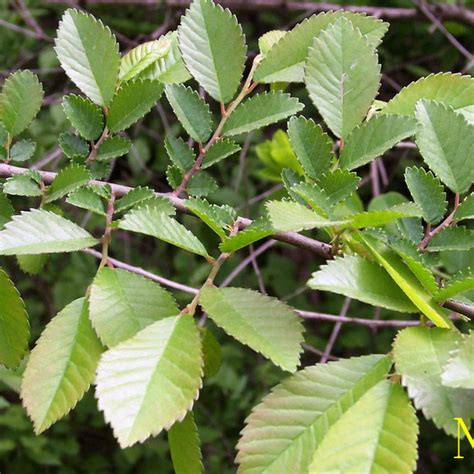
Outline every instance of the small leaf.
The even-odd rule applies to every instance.
[[[152,236],[188,251],[207,257],[208,253],[202,243],[192,233],[176,220],[170,217],[164,212],[152,207],[147,206],[139,209],[134,209],[126,215],[119,223],[119,228]]]
[[[264,57],[271,49],[287,32],[280,30],[273,30],[266,33],[259,37],[258,42],[260,52]]]
[[[58,143],[60,148],[67,157],[74,160],[84,160],[89,154],[89,146],[87,142],[82,138],[78,136],[68,132],[63,132],[59,137]]]
[[[126,137],[116,135],[105,139],[98,148],[96,156],[96,160],[100,162],[105,162],[124,155],[128,153],[132,147],[132,143],[130,139]]]
[[[91,178],[90,172],[84,167],[79,165],[72,164],[67,167],[62,169],[57,175],[50,186],[48,187],[45,202],[50,202],[59,199],[89,182]]]
[[[16,368],[23,358],[28,348],[28,341],[30,332],[29,327],[28,315],[23,301],[18,291],[3,269],[0,269],[0,363],[11,369]]]
[[[417,126],[416,120],[408,117],[378,115],[363,123],[354,129],[348,136],[340,155],[340,163],[341,167],[352,170],[368,163],[374,159],[382,155],[396,144],[412,135],[416,132]]]
[[[41,196],[42,192],[38,184],[27,174],[23,174],[19,175],[15,175],[8,178],[4,184],[3,188],[3,192],[10,195],[26,196],[30,197],[34,197]]]
[[[23,71],[18,71],[11,75],[5,80],[2,91],[0,95],[0,119],[4,127],[12,136],[16,136],[26,129],[36,116],[41,106],[43,95],[42,87],[36,75],[27,70]]]
[[[441,375],[441,381],[444,386],[465,389],[474,389],[474,332],[471,331],[468,335],[464,335],[461,340],[457,343],[457,347],[449,353],[449,358],[445,366]]]
[[[201,165],[201,169],[205,169],[230,156],[238,152],[241,148],[239,144],[228,138],[221,138],[212,144],[205,154],[204,158]]]
[[[300,353],[303,340],[303,329],[300,319],[288,306],[277,299],[269,297],[254,291],[240,288],[224,288],[206,287],[201,292],[200,303],[211,319],[229,334],[244,344],[268,358],[277,365],[290,372],[294,372],[299,364]]]
[[[417,409],[421,410],[427,419],[432,419],[436,426],[443,429],[452,436],[457,436],[457,423],[453,420],[456,416],[464,419],[468,428],[474,409],[474,399],[470,390],[442,386],[441,379],[443,368],[448,361],[450,352],[455,349],[460,340],[461,336],[457,331],[449,331],[438,328],[414,327],[405,329],[399,332],[393,346],[393,353],[397,371],[402,377],[402,384],[407,387],[409,395]]]
[[[105,216],[106,215],[103,203],[100,197],[92,186],[85,186],[73,192],[67,197],[66,202],[76,207],[81,208],[99,215]]]
[[[189,411],[183,420],[176,423],[172,426],[168,433],[168,440],[175,474],[196,474],[203,473],[204,469],[202,463],[202,458],[199,435],[192,411]]]
[[[338,204],[351,196],[353,192],[357,190],[358,185],[361,179],[356,173],[341,169],[337,169],[327,173],[319,177],[318,184],[323,190],[332,204]]]
[[[160,320],[148,326],[131,338],[110,349],[102,355],[97,372],[96,387],[99,409],[103,411],[105,418],[112,426],[115,435],[123,448],[131,446],[137,442],[142,442],[152,435],[156,435],[164,429],[169,429],[175,422],[183,419],[187,411],[191,409],[201,387],[202,367],[203,363],[200,338],[192,316],[177,316]],[[125,392],[122,387],[128,387]]]
[[[195,157],[193,150],[189,146],[182,138],[176,138],[171,135],[168,135],[165,140],[165,148],[172,163],[182,171],[186,171],[190,169],[194,163]]]
[[[453,250],[458,251],[469,250],[474,247],[474,231],[462,226],[455,227],[449,227],[445,228],[435,235],[430,242],[426,250],[433,252],[440,251]]]
[[[200,143],[204,142],[209,138],[212,131],[213,124],[212,117],[208,104],[204,100],[197,92],[192,89],[181,84],[174,84],[166,86],[166,96],[178,119],[190,137]]]
[[[433,224],[438,223],[444,215],[447,207],[446,194],[443,187],[438,179],[430,172],[427,172],[422,168],[413,167],[405,169],[405,180],[411,195],[416,203],[420,206],[423,211],[423,217],[426,222]]]
[[[452,109],[442,104],[423,100],[416,105],[416,115],[421,125],[416,136],[416,141],[423,159],[434,173],[442,182],[454,192],[462,193],[468,190],[474,180],[474,167],[465,167],[466,157],[470,155],[474,147],[474,125],[470,125],[463,117]]]
[[[305,73],[305,84],[311,99],[318,109],[328,126],[335,135],[345,140],[349,134],[365,117],[378,92],[380,77],[380,69],[377,56],[358,29],[355,29],[351,22],[341,16],[314,40],[313,47],[309,50]]]
[[[24,211],[19,215],[15,215],[11,221],[6,224],[4,230],[0,231],[0,255],[20,255],[65,252],[70,252],[97,245],[97,240],[86,231],[74,223],[50,211],[32,209],[28,211]]]
[[[464,292],[469,291],[474,289],[474,275],[470,267],[466,270],[462,271],[455,275],[449,280],[445,284],[442,288],[438,289],[434,295],[434,299],[437,301],[444,301]]]
[[[23,272],[32,275],[37,275],[43,270],[45,265],[48,260],[48,254],[41,254],[39,255],[17,255],[17,261],[19,266]]]
[[[210,204],[206,200],[193,198],[186,200],[185,204],[188,209],[196,215],[217,234],[222,238],[225,238],[226,234],[224,229],[229,228],[237,216],[235,210],[229,206],[219,206]]]
[[[143,80],[124,83],[114,96],[110,104],[107,119],[107,125],[110,131],[114,133],[124,130],[148,113],[160,98],[163,91],[163,85],[157,81]]]
[[[213,376],[217,374],[219,370],[221,365],[222,355],[222,349],[219,343],[209,328],[204,328],[201,334],[204,364],[203,372],[205,377],[208,378]]]
[[[274,230],[268,220],[264,219],[257,219],[244,229],[240,231],[235,235],[224,238],[222,242],[219,246],[219,249],[223,252],[234,252],[273,234]]]
[[[111,347],[132,337],[143,328],[159,320],[178,314],[179,310],[173,297],[156,283],[136,274],[121,269],[103,268],[95,277],[91,287],[90,296],[90,319],[97,334],[105,345]]]
[[[153,190],[147,187],[137,187],[132,189],[115,203],[115,212],[122,212],[127,210],[139,204],[149,200],[155,196],[155,194]],[[174,207],[170,204],[169,214],[172,215],[174,214]]]
[[[187,68],[200,85],[217,101],[226,103],[232,99],[238,88],[243,73],[246,56],[245,38],[235,16],[228,10],[210,0],[194,0],[182,18],[178,31],[179,45]]]
[[[21,390],[21,398],[29,416],[32,420],[36,434],[40,434],[72,410],[88,389],[94,378],[97,365],[103,348],[93,330],[88,317],[88,305],[86,299],[81,298],[74,301],[64,308],[46,327],[31,353],[23,378]]]
[[[303,168],[306,175],[313,179],[317,179],[329,170],[333,156],[332,150],[333,146],[332,142],[328,135],[324,133],[320,125],[315,123],[312,119],[308,120],[301,116],[290,118],[288,125],[288,134],[292,147],[299,162]]]
[[[83,97],[71,94],[64,97],[63,102],[63,109],[70,123],[79,133],[83,138],[90,141],[95,140],[99,137],[103,129],[104,123],[104,119],[102,111],[98,106],[88,99]]]
[[[466,197],[456,210],[454,215],[454,219],[459,222],[460,221],[470,219],[474,219],[474,193],[472,193]]]
[[[318,214],[324,217],[327,217],[332,214],[332,205],[324,191],[316,184],[303,182],[290,187],[291,192],[304,199],[303,204],[307,203]]]
[[[311,288],[343,295],[373,305],[396,311],[412,313],[418,311],[415,307],[391,278],[386,271],[377,264],[356,255],[347,255],[342,258],[338,257],[321,267],[319,271],[313,273],[307,284]]]
[[[23,162],[29,160],[33,155],[35,151],[36,147],[36,143],[29,140],[20,140],[13,145],[10,150],[10,160],[18,162]]]
[[[120,62],[119,47],[115,38],[107,27],[90,15],[74,9],[68,9],[64,14],[59,25],[55,46],[56,53],[63,69],[80,90],[94,102],[100,106],[107,106],[114,95]]]
[[[11,218],[14,213],[14,210],[7,196],[5,196],[1,191],[0,194],[0,229],[2,229],[7,222],[10,221]]]
[[[202,171],[196,174],[191,178],[187,187],[187,191],[190,196],[199,197],[204,197],[209,195],[216,191],[219,187],[215,179],[209,174],[206,172]]]
[[[408,202],[407,203],[403,203],[384,210],[376,211],[378,210],[357,213],[347,217],[348,222],[342,225],[344,227],[351,227],[356,229],[381,227],[397,220],[409,217],[421,217],[421,210],[416,204]]]
[[[410,473],[415,471],[418,453],[417,449],[418,421],[415,412],[406,394],[400,386],[385,380],[380,382],[363,395],[356,403],[333,424],[324,438],[317,448],[308,472],[312,474],[335,472],[389,472]],[[339,446],[350,446],[348,450],[341,450]],[[348,430],[347,426],[358,427],[354,430]]]
[[[391,361],[385,355],[375,355],[356,357],[308,367],[287,378],[273,389],[253,410],[248,418],[237,447],[238,451],[236,460],[239,465],[238,473],[249,474],[257,472],[306,474],[315,451],[334,424],[353,408],[360,398],[385,377],[391,366]]]
[[[229,117],[225,124],[222,132],[224,136],[232,136],[252,131],[282,120],[301,111],[305,106],[297,100],[284,92],[270,92],[256,95],[241,103]]]

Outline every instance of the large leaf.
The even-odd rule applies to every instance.
[[[78,131],[81,136],[87,140],[96,140],[100,135],[104,125],[104,118],[102,112],[98,106],[88,99],[74,94],[71,94],[64,97],[63,102],[63,109],[72,126]]]
[[[123,448],[145,440],[152,435],[156,435],[164,429],[169,429],[175,422],[183,419],[187,411],[191,409],[201,387],[202,367],[203,363],[200,337],[192,316],[175,316],[158,321],[146,327],[130,339],[119,344],[102,355],[97,372],[96,387],[99,408],[104,412],[105,419],[111,424],[115,435]]]
[[[38,112],[42,103],[43,95],[42,87],[38,80],[37,76],[28,71],[17,71],[6,79],[0,97],[0,120],[5,128],[11,135],[15,136],[22,132],[31,122]]]
[[[238,445],[237,461],[240,465],[238,472],[244,474],[255,474],[263,472],[276,474],[285,473],[303,474],[308,472],[308,467],[314,452],[332,426],[346,412],[372,387],[384,378],[390,368],[391,362],[387,357],[379,355],[371,355],[308,367],[283,381],[253,409],[252,414],[248,417]]]
[[[283,92],[270,92],[256,95],[248,99],[237,107],[226,122],[223,129],[223,136],[232,136],[249,132],[282,120],[302,110],[304,106],[298,100]]]
[[[200,143],[205,142],[209,137],[212,131],[212,116],[208,104],[200,97],[198,93],[189,87],[179,84],[174,84],[166,87],[166,96],[178,119],[190,137]]]
[[[312,119],[308,120],[302,116],[291,118],[288,123],[288,134],[291,145],[297,158],[304,170],[306,175],[313,179],[317,179],[328,171],[330,167],[333,155],[332,151],[333,145],[328,135],[324,133],[320,125],[315,123]]]
[[[50,211],[33,209],[29,211],[24,211],[19,215],[15,215],[11,221],[6,224],[4,229],[0,233],[0,255],[17,255],[68,252],[79,250],[96,245],[98,241],[86,231],[74,223]]]
[[[416,136],[416,141],[423,159],[444,184],[454,192],[461,193],[467,191],[474,180],[474,166],[465,166],[467,158],[471,156],[474,146],[474,125],[470,125],[464,118],[453,109],[439,103],[423,100],[416,105],[416,115],[421,125]]]
[[[72,410],[88,389],[94,378],[97,365],[103,348],[92,327],[88,317],[88,304],[86,299],[80,298],[67,305],[47,326],[30,355],[23,378],[21,393],[22,402],[34,424],[35,433],[39,434]]]
[[[409,473],[414,472],[418,455],[417,450],[418,422],[413,408],[403,388],[386,380],[378,383],[360,398],[351,409],[344,413],[330,429],[316,451],[309,469],[310,474],[354,472],[364,473],[387,472]],[[357,429],[347,429],[352,427]]]
[[[386,308],[391,310],[405,312],[417,312],[416,308],[390,277],[386,271],[377,264],[358,256],[352,256],[338,257],[324,266],[318,271],[313,273],[307,285],[311,288],[340,294],[372,305]]]
[[[164,212],[154,207],[147,206],[132,210],[119,222],[119,228],[152,236],[188,251],[205,257],[209,255],[202,243],[192,233],[176,220],[169,216]]]
[[[150,111],[159,99],[163,91],[163,86],[158,81],[142,80],[125,83],[121,87],[111,101],[107,118],[107,125],[110,131],[115,133],[127,128]]]
[[[223,288],[207,287],[201,291],[200,303],[213,321],[236,339],[262,354],[284,369],[291,372],[295,371],[299,362],[299,356],[303,339],[303,327],[297,315],[285,304],[276,299],[251,290],[236,288]]]
[[[441,377],[444,365],[448,362],[450,351],[454,350],[461,337],[460,333],[437,328],[415,327],[405,329],[398,334],[394,344],[393,351],[397,372],[402,375],[402,382],[407,387],[409,396],[413,399],[416,408],[422,411],[425,417],[433,420],[437,426],[453,436],[457,436],[457,424],[454,420],[455,417],[463,418],[467,426],[470,426],[470,419],[474,417],[474,398],[471,390],[442,386]]]
[[[105,344],[110,347],[115,345],[134,336],[138,331],[159,320],[178,314],[179,310],[173,297],[156,283],[136,274],[120,269],[103,268],[96,276],[92,284],[90,294],[90,319],[98,335]]]
[[[198,82],[215,100],[226,103],[232,99],[236,92],[240,82],[244,68],[246,53],[245,38],[235,16],[231,14],[229,10],[217,5],[211,0],[194,0],[184,16],[182,17],[178,32],[179,45],[187,68]]]
[[[226,230],[230,229],[232,224],[237,216],[235,210],[229,206],[220,206],[209,204],[206,200],[193,198],[186,201],[186,207],[197,216],[217,234],[224,239],[227,233]]]
[[[443,187],[438,179],[430,172],[427,172],[422,168],[413,167],[405,169],[405,180],[411,195],[416,203],[420,206],[423,211],[423,217],[426,222],[434,224],[438,223],[444,215],[447,207],[446,194]]]
[[[28,315],[23,301],[18,291],[6,273],[0,267],[0,363],[11,369],[16,368],[22,359],[26,352],[28,347],[29,327]]]
[[[47,190],[45,202],[50,202],[58,199],[66,195],[89,182],[91,178],[91,172],[83,166],[73,164],[61,169]]]
[[[340,161],[341,167],[352,170],[368,163],[377,157],[382,155],[400,141],[414,134],[416,130],[417,124],[416,120],[412,118],[395,116],[387,116],[379,115],[365,122],[353,130],[348,137],[340,156]]]
[[[304,65],[308,52],[309,47],[313,44],[314,39],[326,28],[338,18],[343,17],[347,18],[355,27],[359,29],[373,49],[377,47],[388,28],[388,24],[374,18],[350,12],[338,11],[314,15],[295,26],[292,30],[281,38],[267,53],[257,69],[254,78],[260,82],[302,82],[304,75]]]
[[[202,458],[199,435],[192,410],[190,411],[183,420],[174,424],[168,432],[168,440],[175,474],[198,474],[204,472],[202,462]]]
[[[81,91],[97,104],[101,106],[107,106],[114,93],[119,70],[120,61],[119,48],[117,41],[108,28],[92,16],[74,9],[68,9],[64,14],[58,28],[57,37],[55,41],[58,58],[65,72]]]
[[[351,22],[341,17],[321,33],[314,41],[313,46],[309,52],[305,72],[305,83],[311,99],[318,109],[328,126],[336,136],[341,137],[345,140],[351,131],[363,120],[376,96],[379,87],[380,69],[377,56],[358,29],[355,29]]]
[[[469,389],[474,389],[474,332],[470,332],[470,335],[464,335],[462,339],[457,343],[457,347],[452,351],[450,352],[448,361],[444,367],[441,377],[442,384],[449,387]]]
[[[474,80],[471,76],[449,73],[439,73],[430,75],[410,84],[404,88],[383,108],[382,113],[387,114],[394,114],[414,116],[417,102],[422,99],[437,101],[451,107],[464,115],[470,121],[474,121],[474,112],[473,108],[474,100]]]

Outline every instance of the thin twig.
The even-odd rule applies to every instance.
[[[334,326],[327,344],[322,356],[321,355],[320,363],[326,363],[330,355],[340,331],[343,323],[341,320],[336,322],[335,326]],[[351,298],[346,297],[342,306],[339,316],[341,318],[345,317],[349,308],[351,302]]]

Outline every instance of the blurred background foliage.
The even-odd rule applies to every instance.
[[[116,34],[123,51],[176,28],[184,9],[157,5],[97,4],[93,2],[52,2],[36,0],[0,1],[0,84],[13,70],[30,68],[39,75],[45,90],[45,103],[38,117],[26,133],[38,143],[33,161],[43,169],[55,170],[66,161],[56,150],[58,135],[68,128],[61,106],[62,95],[74,90],[59,67],[51,41],[63,10],[72,4],[85,9],[103,20]],[[39,437],[35,436],[18,397],[19,374],[0,368],[0,472],[5,473],[169,473],[172,469],[165,434],[122,452],[97,409],[92,389],[70,415]],[[205,381],[196,412],[207,473],[235,473],[233,461],[239,432],[251,409],[269,389],[284,377],[284,372],[211,326],[222,346],[222,363],[218,373]],[[241,154],[220,163],[212,169],[219,187],[208,198],[213,202],[234,205],[242,215],[254,218],[262,214],[264,198],[284,196],[279,176],[283,168],[299,169],[285,132],[274,127],[243,137]],[[432,72],[445,71],[472,73],[474,68],[431,21],[419,15],[415,18],[393,21],[379,52],[384,75],[379,99],[387,100],[406,84]],[[97,268],[97,262],[90,256],[82,254],[52,256],[42,274],[32,277],[21,272],[13,259],[2,261],[26,300],[32,326],[33,342],[53,315],[73,299],[83,295]],[[111,181],[131,186],[148,185],[160,191],[169,191],[165,174],[169,161],[162,142],[166,133],[180,134],[182,130],[163,99],[157,108],[128,132],[133,144],[130,153],[116,162],[108,177]],[[258,258],[258,267],[267,292],[301,309],[338,314],[343,303],[343,298],[308,290],[304,283],[322,262],[301,250],[278,244]],[[208,265],[196,257],[149,238],[117,233],[111,249],[112,256],[193,287],[199,285],[207,275]],[[418,473],[474,472],[474,456],[466,445],[465,460],[453,461],[457,442],[435,428],[431,422],[422,421]],[[289,28],[312,12],[281,9],[243,9],[234,10],[243,26],[251,56],[256,55],[258,37],[269,30]],[[395,331],[388,329],[373,331],[367,327],[344,326],[331,354],[340,357],[389,351]],[[406,194],[402,179],[404,168],[419,159],[415,150],[407,148],[391,151],[385,160],[386,176],[380,184],[381,192],[396,191]],[[303,355],[303,365],[318,363],[333,327],[332,323],[308,320],[306,341],[309,346]],[[473,26],[457,21],[445,21],[446,29],[470,51],[474,41]],[[101,235],[102,220],[66,205],[64,213]],[[212,249],[218,242],[211,232],[190,215],[181,219]],[[259,289],[258,272],[250,265],[234,279],[231,285]],[[363,303],[351,302],[348,315],[362,317],[395,317],[384,310],[379,315]],[[456,258],[446,255],[445,266],[453,272],[474,260],[474,253],[456,252]],[[414,8],[413,1],[352,1],[352,5]],[[293,84],[289,90],[306,104],[305,115],[318,116],[302,87]],[[227,261],[222,272],[224,278],[248,253],[248,249],[237,253]],[[373,184],[367,175],[359,195],[366,206],[374,194]],[[37,206],[36,201],[17,198],[14,203],[17,210]],[[187,304],[190,295],[174,292],[180,304]],[[34,21],[43,29],[29,36],[20,29],[35,32]],[[465,1],[464,6],[474,8],[474,1]],[[34,22],[25,16],[28,11]]]

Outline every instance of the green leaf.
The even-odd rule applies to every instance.
[[[223,239],[226,237],[226,233],[225,229],[230,229],[231,225],[237,216],[236,211],[229,206],[221,206],[213,205],[204,199],[191,198],[185,201],[186,207],[197,216],[218,235]]]
[[[59,199],[89,182],[91,178],[91,174],[85,167],[78,165],[72,164],[67,167],[60,170],[50,186],[48,187],[45,202],[50,202]]]
[[[150,111],[159,99],[163,91],[163,85],[157,81],[143,80],[124,83],[111,100],[107,117],[107,125],[110,131],[114,133],[124,130],[130,126]]]
[[[58,28],[57,37],[55,41],[55,49],[62,68],[79,89],[94,102],[100,106],[107,106],[114,95],[120,64],[119,45],[108,27],[105,27],[101,21],[86,13],[73,9],[68,9],[64,14]]]
[[[384,108],[382,114],[393,114],[415,116],[417,102],[422,99],[429,100],[434,100],[444,104],[465,115],[467,119],[471,121],[474,117],[472,111],[472,106],[474,103],[474,80],[471,76],[449,73],[440,73],[436,74],[431,74],[416,81],[403,88]]]
[[[152,236],[188,251],[207,257],[208,253],[202,243],[187,229],[184,226],[161,210],[148,206],[131,210],[119,223],[119,228]]]
[[[7,222],[10,221],[11,218],[14,213],[14,210],[7,196],[5,196],[1,191],[0,194],[0,229],[2,229]]]
[[[418,310],[410,301],[403,292],[390,277],[386,271],[377,264],[356,255],[347,255],[342,258],[338,257],[321,267],[319,271],[313,273],[307,284],[310,288],[340,294],[373,305],[396,311],[413,313]]]
[[[219,249],[223,252],[234,252],[273,234],[274,230],[267,219],[257,219],[244,229],[232,236],[224,238],[222,242],[219,246]]]
[[[62,106],[67,118],[71,124],[79,133],[82,137],[89,141],[98,139],[104,127],[104,117],[100,108],[87,98],[71,94],[64,97]]]
[[[178,314],[179,310],[173,297],[156,283],[136,274],[121,269],[103,268],[98,272],[91,286],[90,299],[90,319],[97,334],[105,345],[111,347],[132,337],[138,332],[147,326],[159,320]]]
[[[190,411],[183,420],[176,423],[172,426],[168,433],[168,440],[175,474],[198,474],[204,472],[202,462],[202,458],[199,435],[192,410]]]
[[[58,144],[64,154],[69,158],[75,160],[84,160],[89,154],[89,145],[83,138],[73,134],[69,132],[62,132],[59,136]]]
[[[474,275],[470,267],[466,270],[462,271],[455,275],[449,280],[445,284],[442,288],[438,289],[434,295],[434,299],[437,301],[444,301],[464,292],[469,291],[474,289]]]
[[[127,81],[141,76],[141,73],[167,54],[171,45],[171,39],[165,35],[156,40],[145,42],[132,49],[122,57],[120,65],[119,78],[122,81]]]
[[[437,328],[414,327],[405,329],[399,332],[393,346],[393,353],[397,372],[402,375],[402,384],[407,387],[408,393],[416,408],[422,411],[426,419],[432,419],[436,426],[443,429],[452,436],[457,436],[457,423],[453,420],[456,416],[464,419],[469,428],[471,419],[474,415],[474,399],[470,390],[443,386],[441,379],[443,368],[448,361],[450,352],[456,348],[462,336],[456,331],[449,331]]]
[[[36,143],[29,140],[20,140],[13,145],[10,150],[10,160],[18,162],[23,162],[29,160],[33,155],[36,148]]]
[[[376,158],[382,155],[400,141],[415,134],[417,127],[417,123],[415,119],[399,116],[390,116],[378,115],[356,127],[348,136],[340,155],[340,163],[341,167],[351,170],[364,165]]]
[[[32,275],[38,275],[43,269],[48,260],[48,254],[41,254],[39,255],[17,255],[17,261],[19,266],[23,272]]]
[[[124,155],[128,153],[132,147],[132,143],[130,139],[126,137],[116,135],[116,136],[109,137],[104,140],[99,147],[97,151],[96,158],[97,161],[102,162],[109,161],[113,159]]]
[[[187,187],[187,193],[191,196],[199,197],[202,196],[206,196],[216,191],[219,187],[215,179],[209,174],[206,172],[202,171],[198,173],[191,177]]]
[[[347,18],[364,36],[372,48],[377,47],[388,28],[388,24],[372,17],[354,13],[338,11],[318,14],[306,19],[297,25],[279,41],[274,45],[261,62],[254,75],[256,81],[268,83],[275,82],[303,82],[304,74],[304,65],[308,54],[308,50],[312,45],[315,38],[319,36],[322,31],[341,17]]]
[[[474,219],[474,193],[472,193],[466,197],[456,210],[454,215],[454,219],[459,222],[460,221],[468,219]]]
[[[418,421],[415,412],[406,394],[400,386],[385,380],[380,382],[368,391],[345,413],[333,424],[316,450],[308,472],[314,474],[333,472],[389,472],[410,473],[415,471],[418,454],[417,449]],[[350,449],[341,449],[341,446],[350,446]],[[348,427],[358,427],[354,430],[348,429]]]
[[[70,252],[97,245],[97,240],[86,231],[74,223],[50,211],[32,209],[28,211],[24,211],[19,215],[15,215],[11,221],[6,224],[4,230],[0,231],[0,255],[20,255],[65,252]]]
[[[423,168],[415,167],[405,169],[405,180],[411,195],[416,203],[420,206],[423,211],[423,217],[426,222],[433,224],[438,223],[444,215],[447,207],[446,194],[443,187],[438,179],[430,172],[426,172]]]
[[[222,355],[222,349],[219,343],[209,328],[204,328],[201,333],[204,364],[203,372],[205,377],[208,378],[213,376],[217,374],[219,370],[221,365]]]
[[[115,203],[115,212],[122,212],[131,208],[139,204],[149,200],[156,196],[153,190],[147,187],[137,187],[132,189]],[[174,208],[170,203],[169,214],[174,214]]]
[[[156,435],[164,429],[168,429],[177,421],[182,419],[191,408],[200,390],[203,364],[200,337],[192,316],[177,316],[160,320],[146,327],[132,338],[117,345],[103,354],[97,371],[96,386],[99,409],[103,411],[105,418],[112,426],[114,433],[123,449],[137,442],[142,442],[152,435]]]
[[[0,120],[10,135],[15,136],[25,130],[36,116],[41,106],[43,95],[43,89],[36,75],[27,70],[23,71],[18,71],[11,75],[5,80],[2,91],[0,95]]]
[[[210,147],[205,154],[201,165],[201,169],[205,169],[230,156],[241,150],[241,146],[229,138],[222,138],[213,143]]]
[[[245,38],[235,16],[228,10],[210,0],[194,0],[182,18],[178,31],[179,45],[187,68],[200,85],[217,101],[226,103],[233,98],[239,85],[243,73],[246,56]]]
[[[437,326],[441,328],[452,328],[453,324],[448,318],[448,314],[446,310],[442,308],[433,301],[430,293],[428,293],[420,282],[409,269],[394,252],[385,247],[378,245],[373,241],[366,238],[361,238],[376,260],[382,266],[401,289],[417,308]]]
[[[277,30],[273,30],[266,33],[259,37],[258,42],[260,52],[264,57],[271,49],[281,38],[287,34],[287,31]]]
[[[462,226],[458,226],[456,227],[449,227],[445,228],[435,235],[430,242],[427,248],[428,251],[434,252],[439,251],[454,250],[456,251],[469,250],[474,247],[474,231]]]
[[[416,115],[421,125],[416,136],[416,141],[423,159],[439,179],[454,192],[462,193],[468,190],[474,180],[474,167],[465,168],[466,157],[470,155],[474,146],[474,125],[470,125],[464,118],[453,109],[442,104],[423,100],[416,105]]]
[[[332,204],[338,204],[351,196],[353,192],[357,190],[358,185],[361,179],[356,173],[350,172],[347,170],[337,169],[327,173],[319,177],[318,184],[323,190]]]
[[[449,358],[445,366],[441,375],[441,381],[444,386],[465,389],[474,389],[474,332],[470,332],[469,335],[464,335],[461,340],[457,343],[457,347],[449,353]]]
[[[347,217],[348,221],[347,223],[343,223],[342,227],[349,227],[357,229],[364,228],[370,228],[381,227],[400,219],[410,217],[417,217],[421,216],[421,210],[416,204],[408,202],[407,203],[403,203],[384,210],[376,211],[378,210],[357,213]]]
[[[196,157],[195,156],[193,151],[187,143],[180,137],[176,138],[171,135],[168,135],[165,140],[164,145],[170,159],[174,165],[184,172],[190,169],[194,163]]]
[[[8,178],[4,184],[3,188],[3,192],[7,194],[13,195],[33,197],[40,196],[43,194],[38,184],[27,174],[22,174],[20,175],[15,175]]]
[[[384,355],[371,355],[321,364],[306,368],[289,377],[277,386],[253,410],[248,418],[237,447],[238,451],[236,460],[239,465],[239,472],[243,474],[261,472],[302,474],[307,472],[314,453],[329,430],[346,412],[350,411],[362,396],[386,376],[391,364],[390,360]]]
[[[81,208],[99,215],[105,216],[106,215],[103,203],[100,197],[92,186],[85,186],[73,192],[67,197],[66,202],[76,207]]]
[[[21,398],[29,416],[32,420],[36,434],[41,433],[72,410],[88,389],[94,378],[98,362],[103,348],[93,330],[88,317],[88,304],[86,299],[80,298],[67,305],[46,327],[30,355],[23,378],[21,390]]]
[[[303,204],[307,203],[318,214],[324,217],[329,217],[332,213],[332,204],[324,191],[317,184],[302,182],[295,185],[290,188],[291,194],[296,193],[296,195],[304,200]]]
[[[314,179],[318,179],[323,174],[329,170],[333,156],[332,150],[333,146],[332,142],[328,135],[324,133],[320,125],[315,123],[312,119],[307,119],[302,116],[290,118],[288,125],[288,134],[291,145],[299,162],[303,168],[307,176]]]
[[[191,138],[200,143],[204,142],[210,137],[213,126],[212,116],[208,105],[198,93],[192,89],[181,84],[173,84],[166,87],[166,96],[177,118]]]
[[[380,69],[377,56],[359,31],[346,18],[339,18],[319,35],[314,41],[313,46],[309,51],[305,74],[305,84],[311,99],[318,109],[323,118],[333,133],[345,140],[349,134],[365,117],[378,92],[380,77]]]
[[[215,323],[239,341],[268,358],[277,365],[290,372],[294,372],[299,364],[300,353],[303,340],[303,327],[300,320],[290,307],[275,298],[272,298],[254,291],[240,288],[224,288],[206,287],[201,292],[199,301],[203,309]]]
[[[1,328],[0,333],[0,363],[11,369],[16,368],[19,364],[24,356],[28,348],[29,330],[29,326],[28,315],[23,301],[18,291],[3,269],[0,268],[0,324]]]
[[[222,132],[224,136],[232,136],[249,132],[282,120],[301,111],[305,106],[296,99],[288,94],[278,91],[258,94],[241,103],[229,117],[225,124]]]

